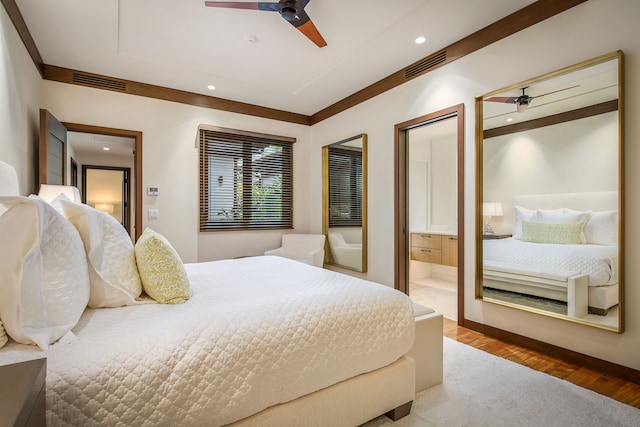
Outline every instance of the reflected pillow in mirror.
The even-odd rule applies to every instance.
[[[527,221],[535,221],[536,211],[518,206],[514,206],[515,219],[515,223],[513,233],[513,239],[522,239],[522,222],[526,220]]]
[[[583,227],[589,220],[592,211],[576,211],[565,208],[557,210],[542,210],[538,209],[536,212],[536,217],[535,221],[547,224],[557,224],[578,223],[582,223]],[[583,231],[581,231],[581,243],[586,243],[586,238]]]
[[[522,241],[525,242],[553,244],[581,244],[584,223],[580,222],[576,223],[562,223],[550,224],[538,222],[523,221],[522,232]]]
[[[618,210],[613,210],[609,211],[592,212],[588,222],[587,223],[584,228],[584,233],[588,244],[607,245],[618,245]]]

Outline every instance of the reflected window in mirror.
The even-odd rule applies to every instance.
[[[614,52],[477,98],[477,188],[476,219],[478,259],[477,272],[477,297],[486,301],[622,333],[624,293],[622,243],[622,131],[622,53]],[[502,215],[487,215],[483,208],[498,202],[502,207]]]
[[[361,272],[366,272],[367,239],[366,216],[366,176],[367,154],[367,139],[364,133],[323,147],[323,232],[327,237],[326,242],[325,263]]]

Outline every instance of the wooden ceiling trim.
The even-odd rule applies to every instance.
[[[234,101],[188,92],[175,89],[106,76],[87,72],[44,64],[44,78],[48,80],[135,95],[213,109],[243,114],[310,126],[310,116]]]
[[[0,0],[4,7],[13,24],[30,56],[41,76],[44,76],[44,62],[41,56],[19,9],[15,1],[16,0]]]
[[[427,57],[359,91],[316,113],[311,116],[311,125],[318,123],[330,117],[415,78],[439,68],[473,52],[565,11],[588,0],[540,0],[456,42],[442,50]],[[435,62],[433,66],[425,68],[422,72],[414,73],[407,73],[406,70],[412,69],[428,59],[442,54],[442,52],[446,53],[444,60]]]
[[[310,116],[234,101],[158,86],[73,70],[44,64],[34,41],[14,0],[0,0],[4,6],[34,62],[44,79],[114,91],[197,106],[310,126],[355,106],[387,91],[480,49],[587,1],[588,0],[540,0],[454,43],[446,48],[424,58],[321,110]],[[79,73],[100,80],[108,80],[121,83],[112,87],[87,84],[87,80],[74,81],[72,73]]]

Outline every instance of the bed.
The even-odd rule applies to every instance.
[[[512,237],[501,239],[483,239],[483,287],[509,291],[567,302],[568,316],[583,317],[589,312],[604,315],[618,304],[618,207],[617,192],[597,192],[515,196],[514,201],[514,224]],[[558,233],[569,233],[562,236]]]
[[[150,298],[136,297],[123,306],[88,308],[89,295],[84,296],[84,305],[74,324],[65,332],[57,327],[47,331],[50,342],[31,346],[11,338],[0,350],[0,365],[47,357],[46,407],[48,425],[156,425],[265,426],[332,425],[356,426],[386,413],[395,420],[409,413],[417,387],[427,387],[442,380],[442,316],[434,312],[416,313],[409,297],[386,286],[279,257],[262,256],[182,265],[188,288],[179,304],[160,304]],[[0,300],[0,317],[9,333],[7,310]],[[80,293],[75,291],[60,298],[64,302]],[[10,215],[11,209],[0,217],[0,226]],[[417,330],[426,330],[419,339],[414,339]],[[90,250],[84,247],[91,271]],[[425,358],[416,369],[414,358]]]

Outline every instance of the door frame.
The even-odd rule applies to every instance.
[[[68,131],[97,134],[103,135],[125,137],[133,138],[135,140],[134,157],[134,169],[135,185],[134,189],[135,217],[135,241],[139,238],[142,233],[142,144],[142,131],[137,131],[96,126],[73,123],[63,122]]]
[[[409,130],[452,117],[457,117],[457,187],[458,193],[457,204],[458,226],[458,245],[457,292],[458,325],[462,326],[464,322],[464,184],[464,104],[459,104],[402,123],[396,124],[394,130],[394,172],[395,235],[394,239],[395,251],[395,258],[394,287],[409,295],[409,246],[408,219],[408,159],[407,134]]]
[[[132,168],[126,167],[92,165],[91,165],[82,164],[82,191],[81,195],[83,203],[87,203],[86,197],[87,191],[87,170],[106,170],[123,172],[123,178],[125,182],[125,186],[122,189],[123,195],[123,222],[122,224],[129,234],[131,233],[130,212],[131,188],[130,177]]]

